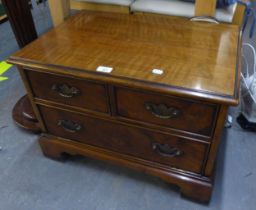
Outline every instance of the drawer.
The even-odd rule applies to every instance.
[[[112,122],[105,120],[93,118],[78,114],[45,107],[40,107],[41,112],[48,132],[53,135],[73,140],[92,145],[125,154],[133,156],[150,161],[159,163],[171,167],[186,170],[197,173],[200,173],[207,149],[208,145],[207,144],[183,138],[163,134],[140,128],[132,127],[125,125]]]
[[[33,71],[26,71],[27,76],[30,82],[34,96],[38,98],[68,105],[106,113],[108,110],[107,93],[104,85],[84,80],[77,79],[66,77],[49,74],[42,73]]]
[[[130,90],[125,88],[116,88],[117,111],[117,115],[122,117],[140,121],[145,123],[149,123],[190,132],[206,136],[211,136],[214,126],[218,108],[214,105],[206,104],[199,102],[192,101],[180,99],[175,97],[168,97],[150,93],[138,92],[134,90]]]

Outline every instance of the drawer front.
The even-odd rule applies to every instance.
[[[203,135],[207,136],[211,136],[215,121],[215,117],[217,114],[217,106],[205,104],[199,102],[195,102],[181,99],[174,97],[170,97],[160,96],[155,94],[138,92],[136,91],[123,88],[116,88],[117,111],[117,115],[127,118],[144,122],[181,130]]]
[[[207,144],[186,139],[162,134],[139,128],[131,127],[122,124],[114,123],[109,121],[85,116],[78,114],[45,107],[39,107],[47,128],[48,132],[53,135],[81,142],[100,147],[121,153],[126,154],[147,160],[163,164],[172,167],[190,171],[196,173],[200,173],[207,148]]]
[[[35,97],[42,99],[60,103],[86,109],[107,113],[108,111],[108,103],[106,90],[104,85],[83,80],[76,79],[54,75],[42,73],[31,71],[26,71],[29,80]]]

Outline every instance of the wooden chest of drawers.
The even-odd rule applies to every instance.
[[[212,192],[214,164],[228,106],[238,104],[239,78],[239,66],[237,62],[237,53],[239,53],[239,27],[224,25],[211,25],[203,23],[191,23],[187,19],[150,15],[126,15],[105,13],[82,12],[68,20],[63,24],[47,33],[11,57],[9,62],[17,65],[43,132],[38,141],[44,154],[52,158],[61,158],[64,153],[87,156],[108,161],[142,171],[160,177],[167,182],[178,185],[184,195],[202,201],[208,201]],[[98,66],[112,67],[112,72],[100,72]]]

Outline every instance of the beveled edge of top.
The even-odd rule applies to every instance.
[[[70,76],[76,78],[80,78],[90,80],[99,81],[103,82],[107,84],[114,84],[122,86],[126,86],[132,88],[140,88],[154,92],[159,92],[165,94],[170,94],[174,96],[183,97],[214,103],[236,106],[239,102],[240,72],[240,59],[237,60],[235,81],[235,85],[233,95],[223,95],[212,92],[207,91],[203,91],[192,89],[162,84],[146,81],[118,76],[110,75],[103,73],[99,72],[85,71],[87,70],[50,64],[44,64],[25,59],[23,59],[14,56],[10,56],[7,60],[8,63],[22,67],[24,69],[32,70],[40,72],[45,72],[46,69],[48,74],[56,74],[66,76]],[[239,59],[240,53],[238,49],[238,57]],[[240,49],[240,47],[237,48]]]
[[[144,90],[148,90],[158,92],[165,94],[170,94],[174,96],[185,97],[189,98],[208,102],[221,104],[235,106],[239,104],[240,91],[240,83],[241,63],[240,59],[241,55],[241,48],[242,32],[240,29],[240,33],[238,37],[237,54],[236,58],[237,58],[235,74],[235,82],[234,86],[233,95],[226,95],[213,92],[209,91],[192,89],[188,88],[164,84],[155,83],[153,82],[136,79],[113,75],[109,75],[104,73],[82,69],[64,66],[51,64],[47,64],[23,58],[16,56],[16,52],[7,59],[8,63],[19,66],[26,69],[31,70],[42,72],[46,72],[52,74],[59,74],[65,76],[70,76],[76,78],[80,78],[89,80],[100,81],[107,83],[125,86],[138,89],[139,88],[143,88]]]

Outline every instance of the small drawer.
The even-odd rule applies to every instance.
[[[213,131],[218,108],[214,105],[206,104],[199,102],[184,100],[176,97],[162,96],[156,94],[150,93],[139,92],[134,90],[130,90],[125,88],[116,88],[117,111],[117,115],[127,118],[147,123],[163,126],[169,128],[177,129],[206,136],[211,136]]]
[[[107,113],[108,111],[107,93],[104,85],[84,80],[77,79],[55,75],[43,73],[32,71],[27,70],[26,73],[30,83],[32,87],[33,95],[37,98],[68,105],[95,111]]]
[[[187,139],[159,133],[140,128],[137,128],[104,120],[64,111],[41,106],[40,109],[48,132],[53,135],[107,149],[123,154],[129,155],[146,160],[158,163],[174,168],[191,171],[191,172],[200,173],[207,149],[208,144]]]

